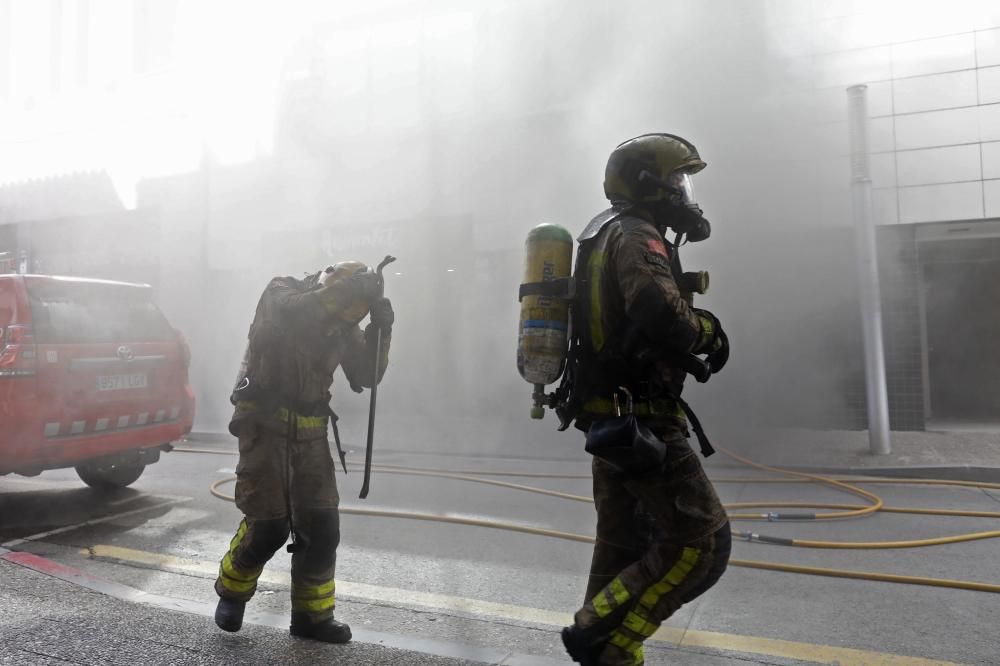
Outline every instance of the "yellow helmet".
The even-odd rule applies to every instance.
[[[326,268],[320,277],[320,281],[329,296],[324,300],[324,304],[333,316],[352,325],[358,324],[369,313],[370,303],[349,295],[345,301],[344,291],[336,289],[335,285],[348,280],[356,274],[371,271],[370,267],[359,261],[350,260],[339,262]]]

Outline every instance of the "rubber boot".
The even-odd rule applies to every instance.
[[[561,632],[562,641],[567,652],[574,661],[584,666],[599,666],[599,658],[607,642],[607,637],[602,637],[595,639],[593,635],[574,624],[563,628]]]
[[[222,629],[229,632],[236,632],[240,630],[242,626],[246,602],[232,600],[220,597],[214,616],[217,626]]]
[[[290,631],[291,635],[331,643],[348,643],[352,637],[351,630],[347,624],[335,620],[332,616],[318,622],[314,622],[308,613],[298,612],[292,612]]]

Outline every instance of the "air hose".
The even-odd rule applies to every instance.
[[[856,518],[879,512],[1000,519],[1000,512],[972,511],[911,507],[889,507],[875,494],[859,488],[856,484],[930,485],[1000,490],[1000,484],[934,479],[837,478],[788,470],[760,464],[717,446],[719,451],[748,466],[770,472],[786,475],[794,478],[715,478],[714,483],[820,483],[865,499],[871,504],[861,505],[827,503],[751,502],[728,504],[725,508],[790,508],[831,509],[826,513],[804,512],[729,513],[730,520],[822,520]],[[383,464],[372,467],[382,473],[441,478],[488,485],[586,503],[594,501],[590,497],[481,477],[495,476],[560,479],[585,479],[591,475],[555,474],[499,470],[436,469]],[[1000,585],[970,581],[910,576],[749,560],[730,559],[730,566],[813,575],[1000,593]],[[887,541],[824,541],[770,536],[733,529],[734,538],[763,544],[828,549],[884,549],[924,547],[1000,537],[1000,530],[967,533],[926,539]],[[594,537],[505,521],[419,512],[341,507],[343,514],[428,521],[498,529],[592,544]],[[210,493],[221,500],[234,501],[234,497],[221,492],[218,487],[235,481],[235,475],[213,482]],[[233,454],[237,452],[178,447],[175,452]]]

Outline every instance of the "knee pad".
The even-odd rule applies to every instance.
[[[303,563],[307,571],[324,571],[335,563],[336,551],[340,541],[339,520],[339,512],[335,509],[320,509],[305,511],[296,525],[296,530],[305,543]]]
[[[728,521],[711,536],[712,550],[712,564],[705,573],[701,582],[685,594],[682,598],[682,603],[687,603],[704,593],[717,583],[727,568],[730,557],[732,541],[731,530]]]
[[[326,551],[333,551],[338,547],[340,539],[339,522],[339,511],[335,509],[318,509],[305,512],[302,526],[297,525],[297,529],[301,531],[309,546]]]
[[[244,547],[250,559],[256,561],[267,561],[288,539],[290,530],[287,518],[277,518],[279,519],[248,520],[248,528]]]
[[[263,548],[267,548],[274,551],[278,550],[287,540],[289,536],[290,530],[289,524],[286,518],[272,519],[252,521],[249,527],[252,532],[252,540],[255,544],[259,544]]]

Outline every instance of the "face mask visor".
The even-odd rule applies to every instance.
[[[667,182],[670,188],[676,192],[681,198],[682,204],[689,207],[697,207],[697,200],[695,196],[693,180],[690,173],[684,172],[674,172],[668,177]]]

